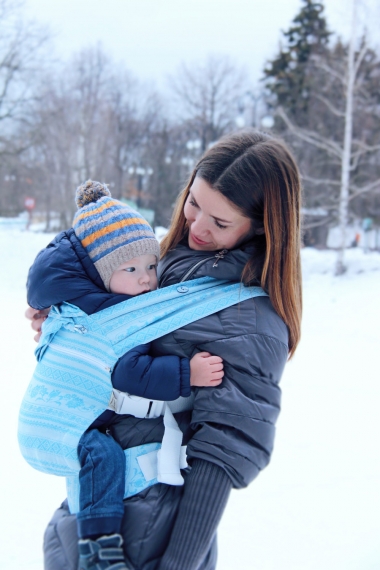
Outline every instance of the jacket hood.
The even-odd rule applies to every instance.
[[[130,295],[115,295],[106,291],[102,280],[93,262],[71,228],[57,235],[47,247],[39,253],[29,271],[27,282],[27,292],[28,304],[36,309],[42,309],[65,301],[73,304],[89,314],[130,298]]]

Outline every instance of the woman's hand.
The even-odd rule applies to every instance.
[[[199,352],[190,361],[190,382],[191,386],[204,387],[214,387],[220,384],[224,375],[223,366],[223,360],[218,356],[213,356],[207,352]]]
[[[34,337],[34,341],[38,342],[41,336],[41,328],[42,324],[49,314],[50,308],[45,309],[41,310],[33,309],[32,307],[28,307],[28,308],[25,312],[25,317],[32,321],[31,326],[33,330],[37,333]]]

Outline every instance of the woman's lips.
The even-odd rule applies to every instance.
[[[209,243],[210,242],[206,242],[198,238],[193,234],[191,232],[191,237],[194,242],[200,245],[208,245]]]

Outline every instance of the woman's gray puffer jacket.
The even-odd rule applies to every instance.
[[[216,472],[224,474],[234,488],[242,488],[248,485],[269,462],[273,447],[275,425],[280,409],[280,390],[278,385],[288,356],[288,328],[274,310],[268,297],[258,297],[230,307],[179,329],[153,342],[154,355],[172,354],[190,358],[197,352],[206,351],[223,357],[225,375],[222,384],[215,388],[195,388],[194,411],[177,414],[177,420],[184,434],[189,464],[202,465],[203,478],[199,485],[207,485]],[[158,568],[170,537],[184,488],[158,484],[125,501],[124,539],[127,558],[134,570],[154,570]],[[252,251],[249,247],[219,254],[191,250],[182,242],[159,263],[160,288],[184,280],[205,276],[240,281],[242,270]],[[65,502],[56,512],[45,533],[45,570],[76,570],[77,561],[75,517],[69,515]],[[124,448],[161,440],[163,431],[162,419],[145,420],[119,415],[112,426],[112,433]],[[210,570],[215,568],[216,553],[213,528],[211,538],[194,566],[194,570]],[[206,493],[214,504],[218,502],[217,489]],[[202,496],[203,508],[207,508],[207,497]]]

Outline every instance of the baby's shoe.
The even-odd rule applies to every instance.
[[[79,555],[79,570],[129,570],[126,565],[122,546],[123,540],[120,534],[115,534],[111,535],[106,535],[101,537],[96,540],[86,539],[80,539],[78,543]]]

